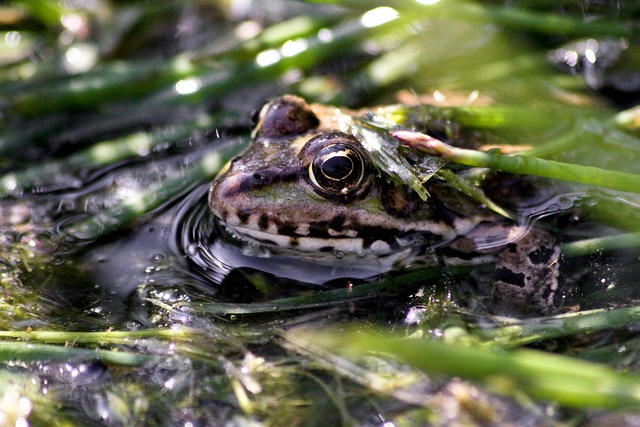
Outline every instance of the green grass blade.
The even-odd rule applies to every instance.
[[[4,174],[0,175],[0,197],[18,195],[35,187],[47,187],[67,184],[73,188],[76,180],[69,178],[69,174],[78,176],[85,172],[123,160],[146,156],[160,146],[178,141],[185,140],[195,133],[209,131],[219,117],[206,115],[187,122],[173,125],[149,132],[138,132],[114,139],[98,142],[84,149],[75,152],[63,158],[56,158],[20,169],[13,170]],[[62,183],[57,182],[58,177]]]
[[[526,392],[539,399],[554,401],[562,405],[580,408],[614,408],[637,407],[640,403],[640,376],[629,374],[621,374],[606,366],[569,357],[531,350],[504,351],[471,346],[449,345],[439,341],[427,339],[404,339],[390,334],[364,333],[360,330],[312,332],[303,329],[289,332],[286,338],[301,346],[308,347],[319,346],[330,351],[358,358],[372,352],[387,354],[428,373],[450,375],[481,382],[495,391],[511,395]]]
[[[511,173],[532,175],[589,185],[615,190],[640,193],[640,175],[593,167],[541,159],[520,155],[503,155],[495,151],[487,152],[457,148],[424,134],[410,131],[392,131],[391,134],[400,139],[408,146],[431,155],[459,164],[474,167],[484,167]]]
[[[272,313],[293,310],[319,308],[371,298],[376,298],[386,290],[394,292],[416,287],[416,281],[434,278],[438,274],[436,269],[422,269],[397,277],[388,277],[372,283],[358,285],[342,289],[318,292],[308,295],[272,300],[261,303],[252,303],[246,304],[214,302],[199,303],[193,302],[176,304],[173,308],[185,306],[191,311],[198,313],[221,314],[249,314]]]
[[[92,241],[109,234],[129,224],[142,216],[163,205],[201,182],[213,179],[221,168],[244,148],[244,144],[238,144],[229,148],[210,152],[204,155],[198,164],[186,172],[180,177],[161,182],[157,185],[142,193],[132,195],[117,206],[82,220],[66,225],[63,231],[65,235],[69,236],[73,239],[86,240]]]
[[[137,352],[127,352],[96,349],[87,349],[52,345],[17,342],[0,342],[0,362],[14,362],[18,361],[25,362],[45,361],[52,362],[63,362],[79,358],[100,360],[106,363],[125,366],[139,366],[155,358],[154,356],[145,355]]]
[[[474,331],[473,335],[479,337],[484,340],[483,345],[505,347],[510,348],[522,346],[546,340],[581,334],[588,334],[607,329],[613,329],[627,327],[637,324],[640,320],[640,307],[625,307],[616,309],[596,310],[570,313],[536,319],[527,319],[521,322],[491,329],[479,329]]]
[[[561,248],[562,253],[567,256],[578,256],[596,253],[596,252],[604,250],[622,249],[636,247],[640,247],[640,232],[634,232],[632,233],[628,233],[609,236],[586,239],[574,242],[563,244]]]
[[[532,10],[512,5],[506,6],[497,6],[485,3],[457,0],[425,1],[410,2],[401,0],[368,2],[336,0],[313,0],[319,3],[337,3],[344,6],[349,6],[360,10],[377,6],[384,7],[393,7],[402,12],[432,19],[441,18],[460,20],[468,22],[476,22],[491,23],[519,30],[525,29],[531,31],[555,35],[560,34],[578,37],[583,36],[600,37],[605,36],[618,37],[631,36],[637,27],[632,20],[585,19],[581,16],[562,15]]]

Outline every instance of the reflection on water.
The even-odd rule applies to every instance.
[[[201,148],[196,147],[173,155],[155,158],[153,162],[122,164],[94,174],[97,178],[78,189],[37,194],[19,201],[4,201],[3,207],[5,226],[3,239],[18,242],[45,256],[48,265],[41,270],[35,269],[25,276],[37,288],[43,287],[57,305],[81,310],[82,315],[101,324],[143,325],[152,323],[145,308],[147,299],[161,300],[168,305],[178,301],[213,300],[248,302],[295,295],[304,292],[348,286],[374,278],[393,269],[397,273],[429,264],[444,267],[445,272],[456,263],[441,255],[447,248],[430,248],[419,237],[411,239],[402,250],[385,257],[349,256],[337,253],[303,257],[293,250],[279,250],[237,240],[213,215],[207,204],[208,183],[204,182],[139,219],[129,227],[96,241],[96,230],[84,229],[86,235],[69,235],[65,232],[75,224],[88,218],[100,218],[101,212],[116,207],[123,198],[177,175],[194,164],[194,159],[202,156]],[[499,203],[511,202],[510,209],[517,213],[523,231],[532,226],[545,228],[553,232],[561,243],[611,234],[614,230],[583,218],[595,209],[618,200],[613,196],[572,191],[551,185],[516,201],[509,200],[508,192]],[[582,259],[562,259],[563,305],[576,304],[590,297],[583,289],[618,296],[634,291],[620,282],[619,277],[629,277],[634,269],[628,261],[634,249],[610,254],[593,253],[591,264],[585,264]],[[474,279],[489,295],[493,271],[485,268],[473,274]],[[488,248],[508,243],[503,235],[487,235],[477,238]],[[19,254],[7,254],[8,267],[23,265]],[[577,282],[584,279],[592,284],[575,293]],[[583,273],[587,266],[598,273]],[[488,195],[493,196],[495,188],[489,187]],[[613,260],[617,260],[615,269],[609,265]]]
[[[176,308],[179,303],[202,302],[251,303],[339,288],[343,289],[377,277],[394,267],[391,277],[424,265],[424,260],[443,269],[438,280],[419,279],[417,294],[424,295],[444,286],[454,302],[480,315],[491,313],[490,300],[494,275],[494,265],[483,265],[464,275],[457,274],[455,265],[442,255],[447,247],[431,248],[419,239],[413,239],[404,252],[394,253],[394,257],[367,258],[333,253],[321,258],[301,257],[299,253],[275,250],[236,239],[213,215],[206,201],[210,183],[205,182],[169,201],[124,229],[96,240],[100,230],[85,227],[84,234],[66,234],[70,227],[89,218],[100,218],[101,212],[116,207],[121,200],[190,168],[202,153],[197,150],[159,158],[147,163],[134,163],[108,168],[80,188],[46,192],[18,201],[5,201],[2,206],[5,224],[1,236],[10,246],[19,243],[46,258],[45,266],[37,268],[25,261],[24,253],[9,253],[0,272],[24,269],[27,286],[38,291],[50,310],[41,325],[38,319],[30,318],[11,323],[14,328],[48,326],[45,321],[75,330],[104,330],[111,327],[132,331],[152,326],[201,325],[208,331],[211,325],[189,311],[189,304]],[[560,290],[556,293],[556,304],[562,310],[578,307],[584,309],[614,305],[640,298],[635,279],[640,273],[636,248],[608,252],[598,251],[585,257],[562,257]],[[638,208],[635,200],[550,186],[516,201],[503,196],[517,216],[523,230],[533,226],[549,229],[562,243],[616,233],[615,227],[599,224],[591,215],[600,208]],[[131,422],[113,412],[114,393],[103,390],[115,373],[101,363],[44,364],[42,378],[62,389],[83,389],[82,395],[60,393],[64,398],[81,404],[83,412],[96,422],[107,423],[114,418]],[[156,360],[136,376],[164,392],[183,393],[194,378],[190,358],[177,356],[163,361]],[[407,324],[418,324],[421,316],[428,316],[421,301],[415,306],[400,297],[388,299],[394,310],[405,311]],[[506,244],[498,235],[487,235],[486,248]],[[143,351],[170,353],[173,349],[143,348]],[[97,227],[108,225],[109,217],[94,223]]]
[[[231,268],[225,258],[217,256],[215,249],[215,243],[218,239],[216,235],[216,225],[213,217],[208,207],[206,199],[209,185],[205,184],[196,189],[179,204],[173,223],[173,234],[176,245],[175,250],[187,260],[192,267],[200,276],[214,284],[220,284]]]
[[[233,269],[240,269],[262,271],[277,277],[298,281],[309,286],[320,286],[335,279],[370,278],[391,268],[389,261],[377,258],[354,255],[352,259],[340,254],[306,255],[294,250],[276,251],[272,248],[253,243],[243,242],[233,237],[213,215],[207,204],[207,197],[208,186],[203,186],[195,191],[183,202],[175,221],[176,227],[176,234],[179,240],[181,250],[198,273],[214,283],[221,283]]]
[[[312,256],[241,241],[213,216],[206,203],[210,174],[193,179],[206,157],[228,141],[249,139],[251,109],[261,101],[290,92],[332,105],[357,107],[406,103],[396,91],[410,92],[410,102],[422,103],[427,92],[441,105],[468,105],[470,115],[425,106],[409,114],[406,124],[451,141],[468,137],[473,144],[535,146],[540,157],[637,173],[638,133],[575,78],[554,72],[544,61],[546,52],[554,65],[578,75],[593,89],[615,93],[615,105],[638,105],[640,82],[637,29],[638,8],[617,2],[574,1],[531,7],[534,2],[479,2],[450,9],[439,1],[393,2],[393,8],[354,2],[236,1],[216,2],[2,2],[4,35],[0,42],[0,324],[3,348],[0,376],[0,424],[22,425],[292,425],[541,424],[547,419],[588,421],[599,413],[568,410],[561,403],[533,401],[517,387],[515,400],[489,395],[480,383],[428,377],[374,353],[358,365],[299,347],[279,332],[292,326],[341,325],[363,319],[362,336],[392,329],[418,339],[455,340],[466,347],[499,322],[491,305],[496,263],[470,267],[453,263],[454,247],[429,247],[424,236],[412,234],[400,251],[381,257],[335,253]],[[606,235],[614,243],[620,231],[639,231],[638,197],[600,194],[551,187],[531,194],[518,178],[496,180],[496,187],[482,187],[487,196],[515,213],[520,238],[531,226],[547,230],[565,246]],[[561,256],[561,282],[555,299],[560,312],[640,303],[638,241],[604,250],[597,246]],[[542,343],[536,348],[588,357],[582,349],[613,347],[606,363],[637,372],[637,329],[633,325],[610,332],[617,339],[588,333]],[[515,239],[494,226],[495,233],[474,236],[488,251]],[[505,378],[497,389],[509,392],[515,377]],[[492,173],[479,171],[469,175],[471,183]],[[539,319],[524,326],[540,327]]]
[[[132,330],[152,326],[190,325],[197,317],[186,311],[159,310],[158,306],[174,307],[176,303],[211,302],[253,303],[357,285],[385,271],[389,266],[366,261],[357,264],[331,253],[329,265],[237,241],[214,218],[207,204],[209,183],[205,182],[122,230],[101,240],[73,239],[57,240],[64,225],[116,205],[122,193],[149,185],[154,172],[164,167],[163,175],[173,175],[169,168],[184,169],[186,155],[180,154],[151,168],[142,163],[111,169],[100,178],[80,190],[40,194],[25,200],[4,202],[8,230],[4,237],[45,252],[52,247],[56,249],[42,269],[28,262],[30,272],[24,266],[24,254],[14,253],[2,260],[24,269],[25,290],[35,289],[51,310],[40,319],[28,318],[12,323],[13,327],[37,327],[46,322],[63,325],[74,330],[103,330],[110,327]],[[637,301],[640,297],[636,278],[640,273],[637,248],[632,248],[604,251],[598,250],[581,257],[561,257],[560,283],[555,302],[559,310],[603,308]],[[519,214],[521,224],[548,229],[563,243],[617,234],[620,230],[596,220],[599,210],[638,208],[632,197],[580,191],[568,192],[556,186],[550,186],[508,206]],[[422,280],[417,284],[428,292],[445,282],[455,303],[481,315],[491,312],[490,300],[495,267],[491,264],[474,268],[471,274],[458,274],[455,264],[440,254],[447,252],[445,247],[432,253],[425,251],[442,271],[436,280]],[[400,263],[391,277],[423,265],[417,261]],[[407,300],[390,298],[399,306],[407,304]]]

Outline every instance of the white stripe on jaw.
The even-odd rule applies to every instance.
[[[353,230],[347,230],[339,231],[329,228],[326,232],[332,237],[342,237],[355,238],[357,235],[357,231]]]
[[[301,236],[305,236],[309,234],[310,230],[309,224],[299,224],[296,229],[296,235]]]
[[[385,255],[394,252],[386,241],[377,240],[372,243],[369,248],[364,249],[364,240],[361,238],[328,238],[297,236],[291,236],[271,233],[238,226],[233,226],[223,223],[231,232],[237,234],[240,238],[244,238],[250,240],[254,240],[258,243],[271,242],[279,247],[295,249],[305,252],[316,252],[323,251],[330,247],[334,252],[351,253],[360,253],[364,251],[370,254],[381,255]],[[291,244],[293,239],[298,244]]]

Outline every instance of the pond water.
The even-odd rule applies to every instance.
[[[440,341],[448,328],[463,328],[470,336],[495,327],[562,322],[560,314],[633,306],[638,299],[638,191],[618,191],[607,185],[610,170],[637,179],[640,144],[634,125],[618,113],[638,102],[637,72],[632,62],[636,42],[616,24],[625,21],[612,9],[584,5],[583,12],[611,24],[555,34],[519,21],[499,2],[491,2],[495,21],[478,22],[473,7],[462,8],[463,19],[454,19],[442,9],[383,8],[364,9],[281,1],[251,8],[172,2],[156,10],[141,2],[128,7],[104,2],[113,15],[95,7],[62,11],[62,30],[40,14],[12,5],[8,8],[21,13],[3,39],[15,56],[0,57],[0,189],[0,281],[1,285],[0,344],[0,424],[15,425],[247,425],[310,424],[415,425],[459,421],[537,424],[544,421],[606,419],[610,413],[554,406],[552,395],[523,405],[508,386],[502,392],[475,382],[428,374],[376,353],[359,365],[310,347],[297,347],[285,331],[301,326],[318,329],[362,325],[361,335],[399,331]],[[475,234],[475,225],[464,231],[462,241],[407,232],[402,244],[383,256],[326,251],[321,257],[246,241],[212,213],[207,199],[211,183],[227,160],[251,143],[254,113],[262,102],[292,92],[323,104],[372,109],[365,116],[396,124],[467,148],[527,150],[530,156],[605,170],[602,185],[580,180],[571,168],[560,180],[446,165],[472,187],[443,190],[435,184],[427,203],[399,187],[384,194],[396,215],[407,202],[468,209],[464,201],[483,196],[471,218],[498,234]],[[502,225],[507,222],[553,235],[553,248],[527,249],[530,260],[546,252],[557,254],[545,266],[553,277],[552,305],[509,306],[508,297],[496,296],[496,246],[520,250]],[[637,329],[630,323],[612,330],[587,328],[534,344],[540,350],[597,359],[596,349],[607,353],[603,365],[637,371]],[[514,214],[510,221],[493,212],[484,217],[489,200]],[[407,380],[389,391],[374,382],[384,377]],[[590,21],[569,7],[556,15],[577,22]],[[419,170],[425,160],[416,153],[401,151]],[[73,53],[94,62],[81,69]],[[467,251],[463,245],[479,244],[482,250]],[[403,106],[379,110],[378,106],[399,103]],[[465,408],[466,395],[478,402]]]

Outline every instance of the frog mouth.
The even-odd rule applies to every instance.
[[[219,222],[231,237],[242,242],[246,242],[277,249],[282,249],[288,252],[292,251],[304,253],[322,253],[338,255],[356,254],[361,257],[370,256],[383,256],[404,251],[408,248],[423,246],[428,243],[421,233],[415,233],[400,235],[389,240],[375,237],[366,239],[362,237],[345,235],[333,236],[328,233],[325,237],[313,236],[278,234],[254,229],[237,225],[231,225],[218,218]]]
[[[386,253],[375,253],[361,249],[363,245],[362,239],[352,238],[317,238],[313,237],[297,238],[297,244],[291,244],[291,236],[274,234],[229,225],[218,219],[222,233],[217,236],[229,236],[225,239],[217,239],[212,243],[213,251],[231,268],[249,268],[308,284],[325,286],[335,280],[344,279],[371,279],[388,272],[400,265],[406,265],[414,259],[417,252],[414,247],[407,247],[402,250],[390,251]]]
[[[451,241],[441,241],[431,247],[423,234],[416,232],[399,236],[391,243],[381,240],[366,242],[364,238],[350,237],[309,237],[291,236],[260,231],[240,226],[232,226],[217,218],[226,235],[242,245],[255,245],[261,249],[257,253],[253,248],[245,247],[242,251],[245,258],[270,258],[273,265],[260,264],[262,270],[281,274],[278,264],[287,263],[302,268],[311,264],[317,264],[332,268],[331,278],[335,276],[336,272],[347,268],[351,277],[371,277],[391,270],[400,266],[408,266],[419,260],[417,266],[430,267],[441,264],[442,260],[435,254],[437,249],[448,246]],[[464,266],[486,264],[494,261],[494,254],[482,254],[474,253],[471,259],[467,253],[449,249],[446,255],[446,264],[452,266]],[[306,272],[303,281],[308,281],[310,275]],[[268,256],[261,250],[268,249]]]

